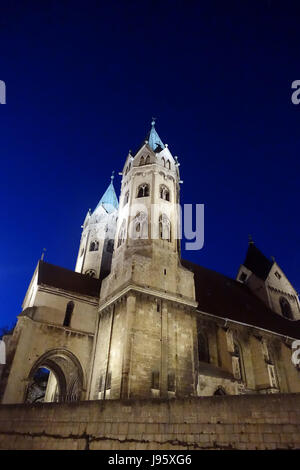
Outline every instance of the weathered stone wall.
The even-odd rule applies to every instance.
[[[300,448],[300,394],[252,395],[196,398],[172,400],[123,400],[92,401],[64,404],[53,403],[29,405],[0,405],[0,449],[109,449],[113,450],[128,449],[172,450],[177,449],[290,449]]]

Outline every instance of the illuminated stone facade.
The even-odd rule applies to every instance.
[[[179,163],[160,139],[153,124],[146,141],[136,153],[128,155],[123,169],[119,206],[112,182],[93,213],[89,211],[84,222],[75,272],[40,261],[30,284],[13,334],[7,338],[7,364],[2,372],[0,392],[2,404],[30,402],[37,371],[47,369],[50,373],[47,387],[40,401],[63,401],[141,398],[178,398],[204,396],[287,392],[300,392],[300,373],[291,360],[293,339],[300,338],[299,320],[300,312],[298,295],[278,265],[268,259],[250,242],[246,258],[234,280],[182,259],[178,240],[180,188]]]

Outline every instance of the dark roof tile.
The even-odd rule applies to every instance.
[[[216,272],[198,265],[186,260],[181,260],[182,265],[194,273],[196,298],[198,305],[198,309],[204,312],[212,314],[221,318],[227,318],[239,322],[244,323],[294,338],[300,338],[300,321],[291,321],[274,312],[269,308],[258,298],[254,295],[246,285]]]
[[[38,285],[43,284],[80,294],[93,297],[99,297],[101,282],[99,279],[92,278],[86,275],[72,271],[68,269],[53,265],[41,260],[39,261],[38,276]]]

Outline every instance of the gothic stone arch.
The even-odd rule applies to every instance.
[[[85,388],[83,371],[79,361],[70,351],[63,349],[54,349],[48,351],[39,358],[32,367],[28,377],[28,385],[24,399],[25,402],[28,401],[28,392],[33,382],[35,374],[39,368],[43,367],[49,369],[55,375],[58,385],[59,397],[58,401],[63,402],[77,401],[81,399],[83,391]]]

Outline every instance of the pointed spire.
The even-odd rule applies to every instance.
[[[252,236],[249,240],[249,244],[245,260],[243,264],[247,268],[260,278],[264,280],[266,279],[268,275],[273,264],[273,261],[271,261],[255,246]]]
[[[41,258],[42,262],[44,260],[45,252],[47,251],[46,248],[43,248],[41,256],[40,260]]]
[[[118,199],[116,195],[113,183],[114,176],[114,172],[113,170],[111,177],[111,181],[108,187],[99,202],[95,210],[100,206],[101,206],[107,211],[105,212],[111,213],[118,209]]]
[[[254,245],[254,242],[251,234],[249,234],[248,237],[248,244],[251,245],[251,244]]]
[[[158,134],[156,131],[155,126],[155,122],[156,118],[152,118],[151,127],[151,128],[148,138],[147,136],[148,143],[150,147],[154,152],[158,152],[162,151],[165,147]]]

